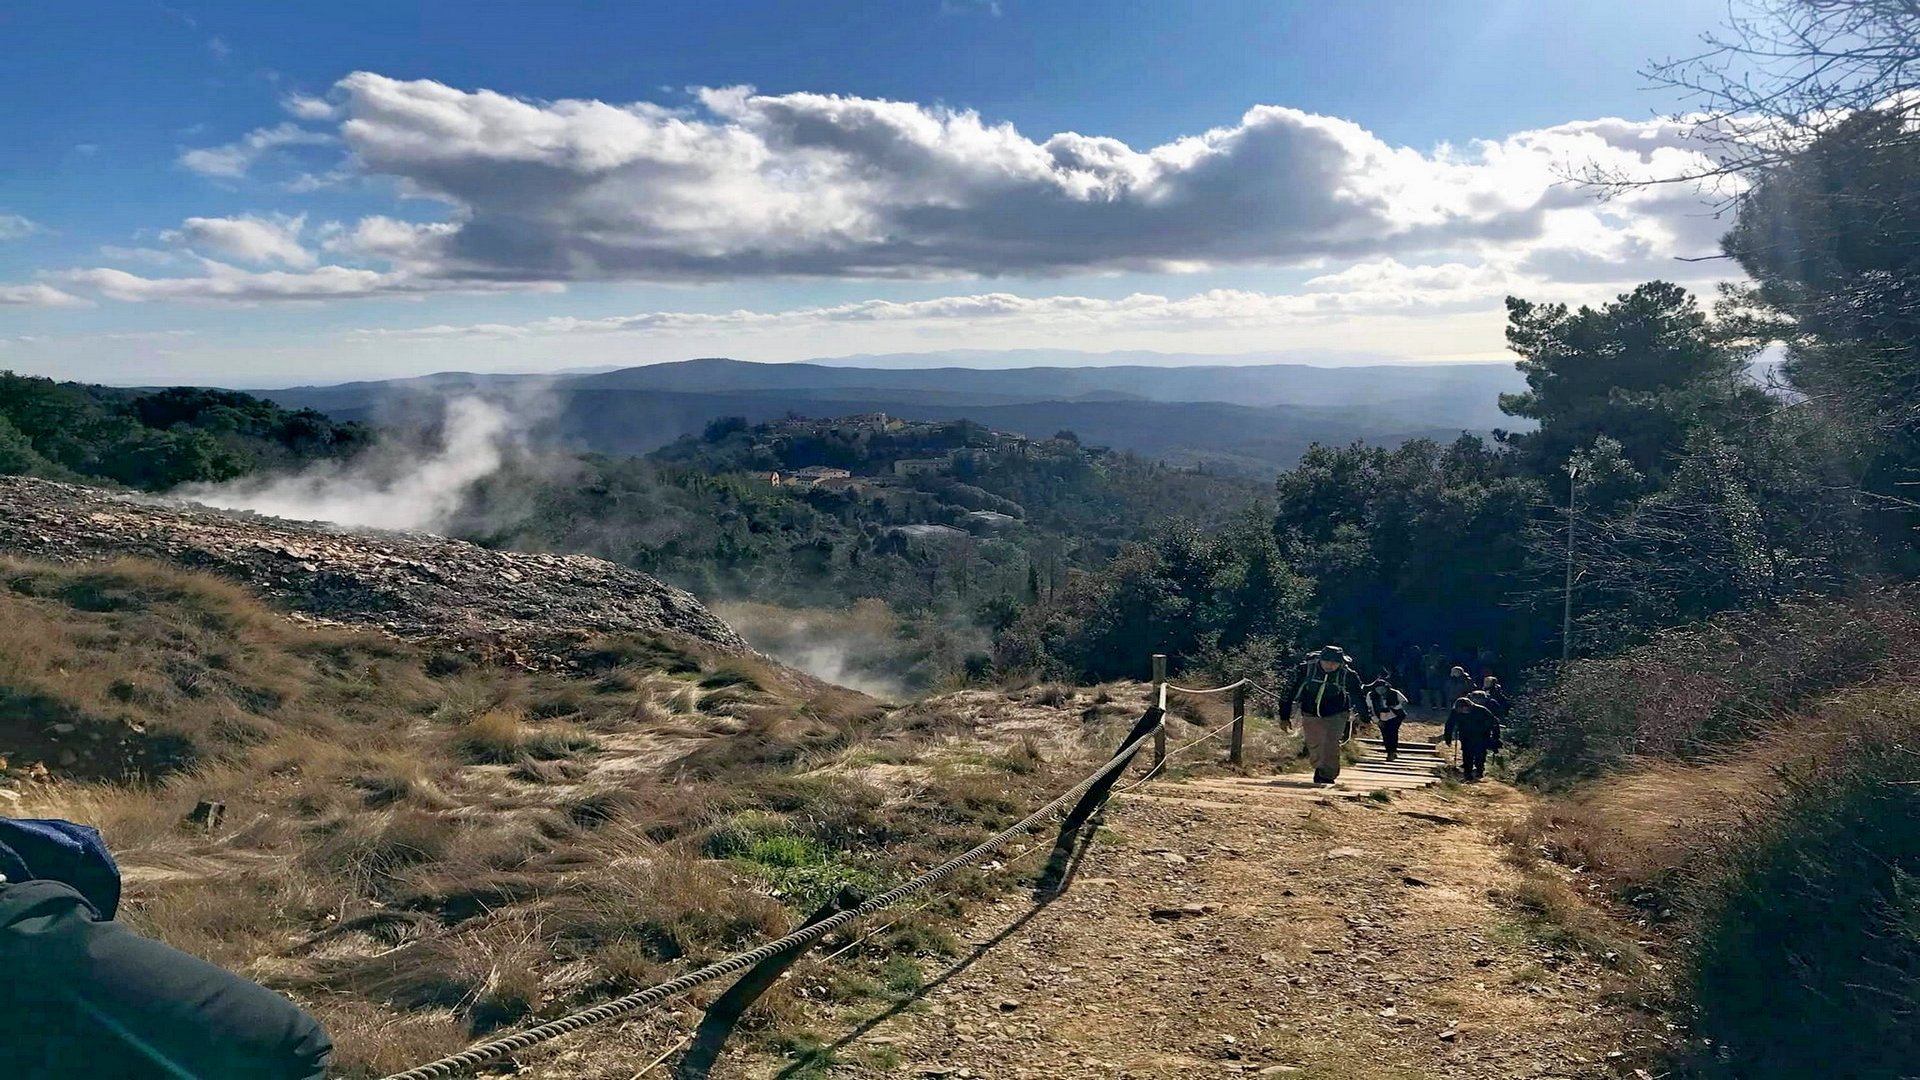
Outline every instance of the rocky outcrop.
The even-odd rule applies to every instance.
[[[21,477],[0,477],[0,553],[62,562],[128,556],[151,558],[214,573],[245,584],[298,616],[332,624],[373,627],[405,639],[487,643],[510,654],[541,650],[582,635],[627,632],[684,638],[728,652],[748,652],[745,641],[690,594],[633,569],[587,556],[505,552],[432,535],[350,532],[320,523],[300,523]]]

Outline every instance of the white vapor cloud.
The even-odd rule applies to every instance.
[[[89,301],[82,298],[41,283],[22,284],[0,284],[0,306],[76,307],[89,306]]]
[[[295,520],[327,521],[349,527],[423,531],[438,531],[458,512],[474,484],[498,470],[524,439],[524,431],[506,407],[466,396],[447,402],[436,445],[384,448],[345,464],[321,462],[292,475],[251,476],[216,485],[190,485],[171,493],[216,508],[248,511]]]
[[[324,145],[335,141],[333,135],[304,129],[291,122],[284,122],[274,127],[255,129],[236,141],[221,146],[188,150],[180,155],[179,162],[186,168],[209,177],[232,179],[243,178],[257,161],[281,148],[300,145]]]
[[[243,215],[238,217],[220,218],[191,217],[186,219],[179,229],[163,233],[161,238],[170,242],[256,264],[277,262],[292,267],[309,267],[315,265],[316,257],[302,246],[298,237],[305,224],[305,217]]]

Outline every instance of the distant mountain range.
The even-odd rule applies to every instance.
[[[994,428],[1039,437],[1070,429],[1090,445],[1105,445],[1176,463],[1263,472],[1289,466],[1314,442],[1343,444],[1358,439],[1389,445],[1417,437],[1450,439],[1462,432],[1517,425],[1497,409],[1498,394],[1523,388],[1523,380],[1509,364],[1311,366],[1302,364],[1162,365],[1128,364],[1088,367],[906,367],[890,356],[887,366],[859,367],[830,363],[755,363],[713,358],[588,373],[537,376],[459,373],[259,392],[286,407],[313,407],[340,419],[379,420],[390,411],[448,395],[475,394],[510,402],[537,402],[536,436],[548,442],[601,453],[642,453],[701,430],[713,418],[739,415],[757,423],[794,412],[819,417],[879,412],[919,420],[971,419]]]

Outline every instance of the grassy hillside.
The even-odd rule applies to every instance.
[[[0,567],[0,788],[12,813],[61,816],[101,826],[129,876],[126,918],[142,930],[282,989],[316,1011],[340,1044],[341,1076],[378,1075],[435,1056],[499,1026],[564,1012],[777,933],[843,885],[875,890],[1015,820],[1129,724],[1140,701],[1050,688],[897,709],[748,660],[710,656],[635,637],[599,639],[569,657],[570,670],[540,673],[470,663],[454,652],[288,622],[228,583],[136,561],[78,567],[9,562]],[[776,992],[757,1023],[784,1011],[795,986],[821,986],[838,1000],[885,999],[918,983],[917,957],[954,948],[943,927],[960,900],[1027,879],[1040,862],[1028,859],[1018,874],[962,875],[951,894],[904,916],[817,977]],[[200,799],[225,803],[225,821],[209,831],[183,821]],[[652,1049],[653,1029],[631,1023],[618,1036]]]

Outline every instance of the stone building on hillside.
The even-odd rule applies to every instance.
[[[935,475],[947,469],[951,463],[949,456],[940,458],[906,459],[896,460],[892,466],[896,476],[909,477]]]
[[[824,466],[808,466],[784,474],[777,472],[771,473],[770,482],[773,486],[794,486],[806,488],[813,488],[829,482],[848,480],[851,476],[850,470]]]

